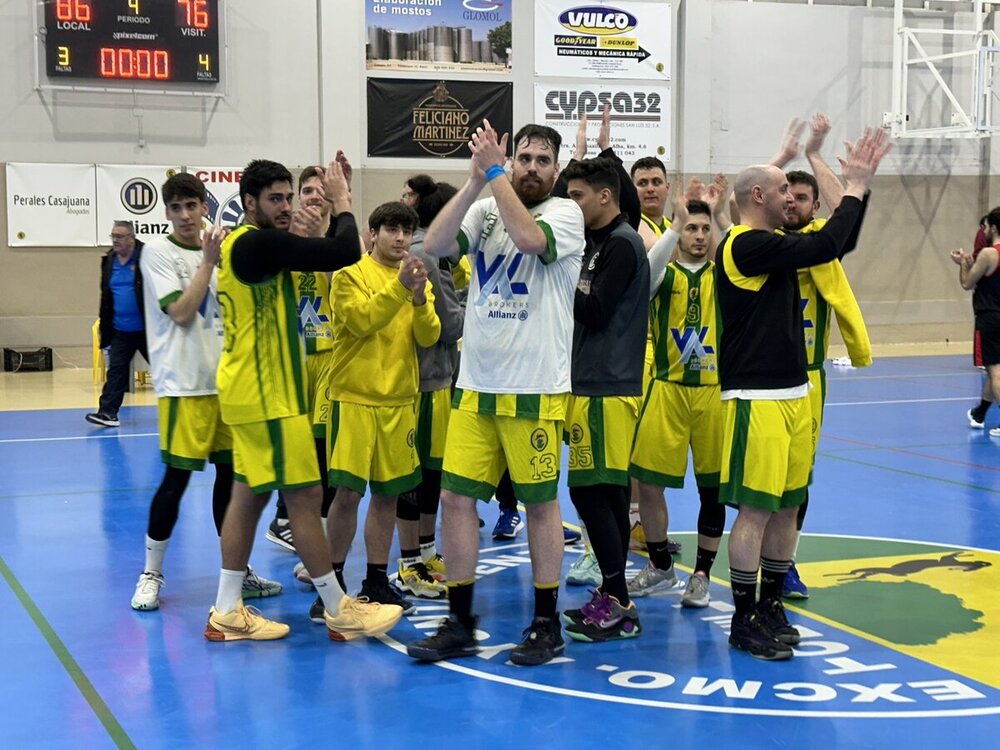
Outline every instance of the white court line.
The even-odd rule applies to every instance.
[[[975,396],[965,396],[963,397],[935,398],[936,399],[911,399],[889,400],[866,401],[846,402],[827,402],[825,405],[826,408],[838,406],[876,405],[889,404],[932,403],[943,402],[966,401],[973,401]]]
[[[28,443],[43,442],[66,441],[80,440],[103,439],[117,439],[143,437],[157,437],[159,433],[129,433],[118,435],[94,435],[59,437],[35,438],[0,439],[0,444],[15,443]]]
[[[927,373],[883,375],[856,375],[844,379],[849,381],[868,380],[905,380],[915,378],[959,377],[976,375],[978,378],[985,374],[981,371],[970,371],[956,371],[936,373]],[[831,366],[827,372],[828,376],[834,374],[845,374],[850,372],[850,369],[842,368]]]

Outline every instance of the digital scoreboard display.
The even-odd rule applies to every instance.
[[[79,79],[148,83],[212,84],[220,82],[218,0],[45,0],[45,38],[46,70],[50,80]]]

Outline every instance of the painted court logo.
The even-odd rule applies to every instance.
[[[638,600],[643,633],[634,641],[591,644],[568,641],[565,655],[539,668],[514,667],[507,659],[531,613],[527,597],[502,598],[517,605],[481,611],[480,655],[437,665],[467,676],[576,699],[699,712],[826,718],[928,718],[1000,714],[1000,597],[1000,553],[928,543],[866,538],[810,536],[797,564],[802,577],[810,582],[811,597],[804,605],[789,607],[789,618],[803,636],[791,662],[762,662],[728,648],[726,641],[732,613],[731,597],[726,587],[713,582],[711,605],[705,609],[681,609],[679,588],[666,595]],[[476,572],[484,602],[497,590],[522,590],[523,581],[530,581],[530,560],[525,543],[483,549]],[[406,644],[432,633],[449,609],[446,603],[420,602],[417,611],[382,642],[403,653]],[[559,604],[574,607],[587,593],[570,588]],[[694,548],[695,536],[677,536]]]

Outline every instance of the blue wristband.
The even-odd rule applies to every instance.
[[[498,164],[492,164],[485,172],[485,174],[488,182],[493,180],[495,178],[501,176],[505,174],[504,168]]]

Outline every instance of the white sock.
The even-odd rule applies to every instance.
[[[796,539],[794,548],[792,556],[793,563],[797,556],[797,552],[799,544],[801,537],[801,531],[796,531]]]
[[[243,582],[246,574],[246,570],[234,571],[221,569],[215,609],[217,614],[227,614],[235,610],[241,601]]]
[[[339,606],[342,599],[347,595],[341,587],[336,577],[336,572],[332,571],[322,577],[313,577],[312,582],[324,604],[326,610],[332,614],[336,614],[339,610]]]
[[[436,543],[432,541],[432,542],[421,544],[420,549],[422,561],[426,563],[432,559],[437,555]]]
[[[414,565],[423,561],[422,555],[415,557],[401,557],[400,560],[403,567],[410,567]]]
[[[152,540],[147,534],[145,540],[145,561],[144,572],[154,572],[162,574],[165,552],[169,542],[169,538],[161,541]]]
[[[640,522],[639,506],[637,502],[632,502],[634,503],[630,503],[629,514],[629,522],[631,527],[634,527],[636,523]]]

